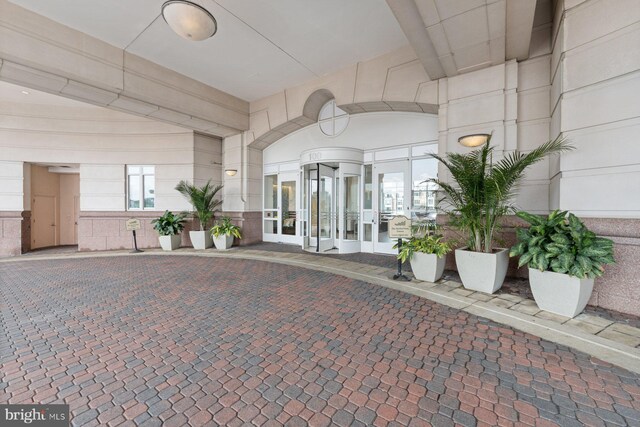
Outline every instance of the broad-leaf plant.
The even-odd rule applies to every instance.
[[[573,214],[566,211],[555,210],[547,218],[525,212],[518,212],[517,216],[532,225],[528,228],[518,228],[516,232],[518,243],[511,248],[510,256],[520,256],[519,267],[526,265],[541,271],[549,271],[566,274],[580,278],[593,278],[602,276],[604,269],[604,265],[614,263],[613,250],[613,242],[609,239],[599,237],[593,232],[587,229],[580,219]]]

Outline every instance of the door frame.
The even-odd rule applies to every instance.
[[[373,228],[372,233],[373,253],[397,254],[397,250],[393,249],[394,241],[380,242],[380,227],[382,222],[387,222],[389,218],[383,219],[383,213],[380,207],[380,174],[387,173],[403,173],[403,197],[402,206],[396,209],[395,215],[404,215],[410,218],[411,199],[410,159],[398,160],[374,164],[372,180],[373,182],[372,206],[373,210]]]
[[[336,236],[339,253],[356,253],[361,251],[362,229],[363,183],[363,178],[362,173],[363,169],[361,164],[347,163],[341,163],[338,171],[339,189],[337,197],[338,201],[337,206],[338,210],[337,220],[340,225],[338,237]],[[345,183],[345,178],[354,176],[358,177],[358,187],[357,192],[358,202],[357,221],[356,226],[358,230],[358,239],[354,240],[346,240],[346,223],[345,218],[346,208],[345,206],[347,189]]]
[[[278,203],[278,224],[277,228],[278,234],[278,242],[283,243],[296,244],[300,244],[300,221],[299,217],[300,207],[299,190],[298,192],[299,184],[299,175],[295,170],[290,172],[282,172],[278,173],[277,185],[278,185],[277,193]],[[295,226],[295,235],[286,235],[282,233],[282,231],[284,224],[284,218],[283,214],[284,210],[282,204],[282,182],[295,181],[295,189],[296,205],[293,211],[296,213]]]

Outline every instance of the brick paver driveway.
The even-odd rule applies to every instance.
[[[329,274],[263,262],[191,257],[141,256],[0,263],[1,325],[5,337],[0,344],[2,377],[0,402],[70,403],[74,425],[118,425],[122,423],[153,425],[240,425],[244,423],[283,425],[342,425],[477,425],[640,425],[640,378],[636,374],[605,364],[580,353],[472,315],[396,291]]]

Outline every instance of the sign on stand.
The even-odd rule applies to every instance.
[[[389,237],[401,239],[402,238],[412,238],[411,222],[412,220],[403,215],[399,215],[393,217],[389,222]]]
[[[389,238],[398,238],[398,253],[400,253],[402,246],[402,238],[411,238],[412,234],[411,219],[410,219],[403,215],[398,215],[389,220]],[[402,261],[398,258],[398,270],[396,274],[394,274],[393,279],[396,280],[401,279],[407,281],[412,280],[402,273]]]
[[[141,224],[140,220],[135,218],[131,218],[126,221],[126,230],[128,231],[132,231],[133,235],[134,246],[134,250],[132,250],[132,253],[136,253],[143,252],[142,250],[138,249],[137,244],[136,231],[140,229],[141,228]]]

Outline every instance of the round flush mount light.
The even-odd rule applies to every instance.
[[[226,169],[225,172],[228,176],[235,176],[237,173],[237,169]]]
[[[477,147],[482,145],[486,143],[490,139],[491,135],[489,134],[473,134],[469,135],[466,135],[459,138],[458,141],[460,144],[466,147]]]
[[[192,2],[183,0],[172,0],[164,3],[162,7],[162,15],[166,22],[176,34],[188,40],[201,41],[211,37],[217,32],[217,23],[214,17],[204,8]]]

